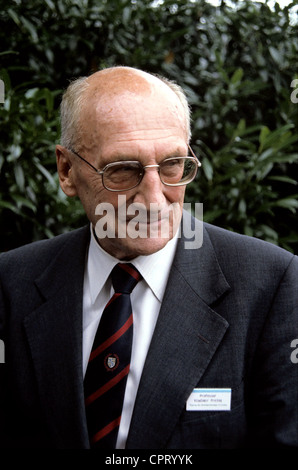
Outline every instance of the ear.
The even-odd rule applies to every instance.
[[[57,171],[58,169],[59,180],[61,188],[66,195],[70,197],[73,197],[77,195],[76,185],[75,185],[73,176],[72,163],[70,156],[70,151],[61,145],[56,145],[56,149]]]

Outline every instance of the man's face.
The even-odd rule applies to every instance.
[[[160,164],[166,157],[187,155],[187,141],[182,107],[172,92],[163,91],[155,90],[140,96],[125,92],[120,95],[97,98],[92,97],[82,116],[83,144],[77,152],[98,169],[102,169],[111,162],[127,160],[138,160],[143,166]],[[104,188],[101,176],[77,157],[71,154],[72,165],[69,173],[75,192],[79,197],[90,221],[95,229],[99,218],[107,214],[96,210],[102,204],[111,204],[115,210],[115,237],[101,237],[100,231],[95,230],[103,249],[118,259],[132,259],[139,255],[149,255],[163,248],[174,235],[181,219],[185,186],[175,187],[165,186],[161,181],[156,168],[147,168],[141,182],[137,187],[124,192],[112,192]],[[129,229],[125,237],[119,237],[119,230],[123,235],[123,225],[132,227],[132,219],[141,212],[134,211],[127,215],[127,208],[137,208],[139,205],[142,209],[142,218],[136,227],[142,235],[131,238]],[[150,214],[151,208],[158,209],[158,214]]]

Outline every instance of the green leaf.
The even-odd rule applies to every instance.
[[[5,208],[3,209],[8,209],[17,214],[19,214],[19,210],[15,205],[11,203],[6,201],[0,200],[0,207]]]
[[[38,35],[36,30],[34,26],[28,19],[21,15],[20,18],[21,21],[25,28],[30,34],[33,41],[35,44],[38,40]]]
[[[17,185],[20,191],[23,192],[24,190],[25,182],[25,178],[23,169],[21,165],[20,164],[16,164],[14,167],[14,172]]]
[[[273,240],[277,241],[278,239],[278,233],[273,229],[267,225],[263,224],[262,224],[257,228],[260,230],[265,234],[268,239],[273,241]]]
[[[271,56],[277,64],[281,64],[283,59],[283,58],[279,51],[275,47],[271,46],[268,47]]]
[[[10,8],[8,10],[9,17],[10,16],[17,25],[20,26],[20,20],[16,12]]]
[[[36,167],[38,168],[40,172],[44,175],[50,184],[53,190],[57,188],[57,185],[55,179],[51,173],[42,165],[39,162],[35,162]]]
[[[269,176],[268,179],[270,180],[282,182],[287,183],[294,185],[297,185],[298,183],[297,181],[287,176]]]
[[[22,148],[21,146],[17,144],[14,144],[9,147],[9,154],[7,158],[8,163],[9,162],[12,162],[18,159],[22,153]]]
[[[298,195],[295,195],[295,196],[284,198],[276,201],[275,204],[276,206],[285,208],[290,210],[294,213],[295,213],[297,208],[298,208]]]
[[[270,131],[268,127],[267,126],[263,126],[260,133],[259,138],[260,147],[259,152],[263,151],[262,150],[268,135],[270,134]]]
[[[210,162],[207,158],[203,158],[202,161],[202,168],[205,175],[208,181],[212,181],[213,177],[213,168]]]
[[[242,68],[238,68],[234,73],[231,78],[231,82],[233,85],[238,83],[241,82],[242,78],[243,78],[244,72]]]
[[[12,194],[11,196],[12,198],[17,204],[18,209],[20,209],[24,206],[29,208],[30,209],[35,213],[36,213],[37,209],[32,202],[27,199],[24,197],[17,194]]]
[[[239,201],[238,207],[239,213],[243,215],[246,214],[247,207],[246,202],[243,198]]]

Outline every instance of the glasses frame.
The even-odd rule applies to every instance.
[[[73,148],[68,148],[70,151],[87,164],[102,177],[102,183],[105,189],[112,192],[122,192],[131,190],[138,186],[141,182],[144,176],[146,168],[157,168],[161,181],[164,185],[172,187],[176,187],[186,185],[193,181],[196,177],[198,168],[201,167],[201,163],[189,145],[188,144],[188,148],[192,156],[178,157],[169,157],[164,160],[159,164],[147,165],[143,166],[139,161],[135,160],[126,160],[108,163],[103,169],[98,169],[89,162],[77,152]],[[139,164],[142,172],[141,177],[137,184],[127,189],[112,189],[106,186],[104,182],[104,172],[109,168],[119,163],[137,163]],[[194,175],[189,181],[185,182],[175,183],[173,184],[164,182],[161,177],[159,169],[161,164],[167,161],[177,159],[183,159],[188,158],[195,162],[197,167]]]

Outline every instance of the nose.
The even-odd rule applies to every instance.
[[[150,203],[156,203],[161,204],[165,202],[166,198],[164,194],[165,187],[163,183],[161,182],[158,169],[158,165],[147,165],[144,169],[144,175],[140,184],[136,188],[136,192],[134,196],[134,202],[144,204],[149,210],[150,206]]]

